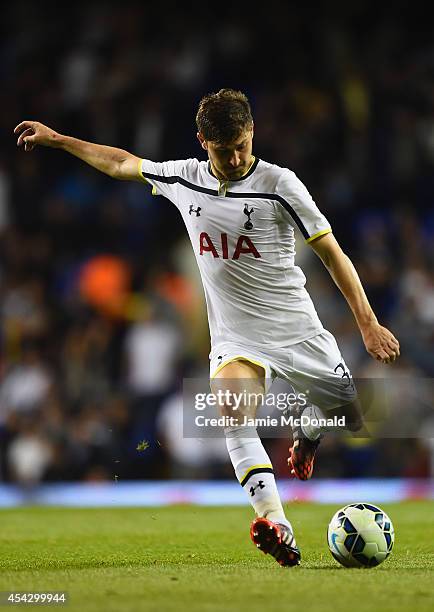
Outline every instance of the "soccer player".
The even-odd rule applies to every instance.
[[[361,413],[351,376],[333,335],[323,327],[305,287],[305,276],[295,263],[294,228],[298,227],[304,239],[321,259],[351,308],[368,353],[382,363],[391,363],[400,355],[399,342],[389,330],[380,325],[368,301],[356,271],[334,237],[330,225],[303,184],[291,170],[264,161],[251,154],[254,126],[249,102],[244,93],[230,89],[223,89],[201,99],[196,117],[199,143],[209,160],[189,159],[156,163],[120,149],[83,141],[63,135],[36,121],[24,121],[15,128],[19,144],[30,152],[37,144],[62,149],[115,179],[143,181],[151,185],[154,194],[161,194],[174,203],[182,215],[192,244],[204,286],[211,337],[210,376],[213,385],[235,393],[245,384],[251,393],[264,391],[275,376],[284,379],[300,392],[312,389],[309,405],[295,405],[294,413],[299,416],[346,416],[348,429],[357,430],[362,426]],[[257,516],[251,526],[251,538],[259,549],[272,555],[283,566],[299,564],[300,556],[291,524],[285,515],[276,485],[271,462],[253,425],[238,423],[225,428],[227,447],[237,478],[248,495]],[[292,473],[302,481],[310,478],[322,430],[312,418],[303,426],[298,420],[293,428],[293,444],[288,461]],[[242,414],[255,415],[257,406],[254,401],[240,407]],[[232,406],[222,405],[221,414],[232,414]]]

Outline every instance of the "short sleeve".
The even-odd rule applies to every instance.
[[[186,165],[189,160],[180,160],[159,162],[155,162],[145,159],[140,159],[138,166],[139,176],[152,186],[152,195],[162,195],[177,205],[177,196],[179,184],[179,179],[183,176]]]
[[[322,214],[305,186],[292,171],[285,169],[282,174],[277,184],[276,189],[278,198],[281,205],[282,219],[299,228],[306,242],[308,243],[317,238],[332,231],[330,224],[324,215]]]

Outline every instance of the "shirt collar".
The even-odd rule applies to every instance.
[[[237,179],[220,179],[214,175],[211,165],[210,161],[208,161],[208,172],[216,179],[221,183],[226,182],[238,182],[246,179],[253,174],[260,160],[256,156],[255,158],[254,156],[253,161],[247,171],[244,175]]]

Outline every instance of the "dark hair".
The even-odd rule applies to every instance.
[[[253,120],[250,105],[246,96],[240,91],[226,88],[221,90],[217,93],[212,93],[205,96],[201,99],[196,117],[197,126],[199,131],[207,141],[211,141],[221,144],[225,144],[233,141],[237,139],[245,129],[250,128],[253,124]]]

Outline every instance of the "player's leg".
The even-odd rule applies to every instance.
[[[293,445],[289,450],[290,455],[288,459],[288,465],[292,474],[301,480],[307,480],[311,478],[313,471],[315,456],[322,436],[327,432],[342,428],[354,432],[359,431],[363,426],[363,420],[359,401],[356,400],[343,406],[325,411],[314,405],[306,406],[303,410],[297,409],[297,417],[305,417],[306,423],[300,418],[302,424],[292,427],[293,441]],[[345,416],[345,424],[341,427],[329,427],[316,424],[321,419],[328,419],[336,417],[339,419]]]
[[[323,433],[337,429],[317,424],[320,420],[345,416],[345,424],[343,428],[357,432],[363,425],[362,413],[351,374],[343,359],[335,339],[330,332],[326,331],[291,348],[291,366],[288,377],[298,390],[304,392],[308,391],[310,402],[304,405],[300,403],[294,406],[292,413],[295,423],[292,427],[293,441],[288,462],[292,474],[303,481],[312,477],[315,455]]]
[[[265,368],[240,358],[227,364],[216,373],[211,382],[213,392],[245,393],[246,401],[242,402],[236,412],[237,422],[232,426],[225,428],[225,435],[229,455],[239,482],[244,489],[258,518],[253,521],[251,528],[251,538],[260,550],[272,554],[281,565],[293,565],[298,564],[300,557],[295,540],[292,527],[285,515],[275,481],[272,464],[254,425],[244,424],[245,418],[255,418],[257,408],[265,391]],[[220,405],[220,415],[235,417],[233,403]]]
[[[345,429],[352,432],[360,431],[363,426],[363,417],[359,399],[355,400],[339,407],[322,410],[317,405],[310,404],[301,409],[296,409],[297,415],[305,419],[300,419],[301,423],[293,427],[293,436],[295,440],[302,439],[307,439],[311,441],[317,441],[321,436],[321,434],[338,429]],[[342,416],[344,420],[344,424],[335,426],[325,426],[317,423],[322,419],[333,419],[342,420]]]
[[[246,361],[237,360],[228,364],[216,374],[212,381],[212,387],[214,392],[218,389],[224,391],[228,390],[232,393],[242,393],[246,388],[247,394],[253,399],[248,403],[242,403],[236,411],[228,404],[220,406],[220,413],[226,416],[237,417],[239,422],[233,426],[225,428],[226,444],[235,473],[241,485],[247,493],[250,502],[258,516],[266,517],[272,520],[281,520],[286,523],[285,516],[275,482],[272,463],[258,435],[256,428],[252,425],[243,425],[244,417],[255,418],[257,406],[255,398],[265,391],[264,371],[262,367]]]

